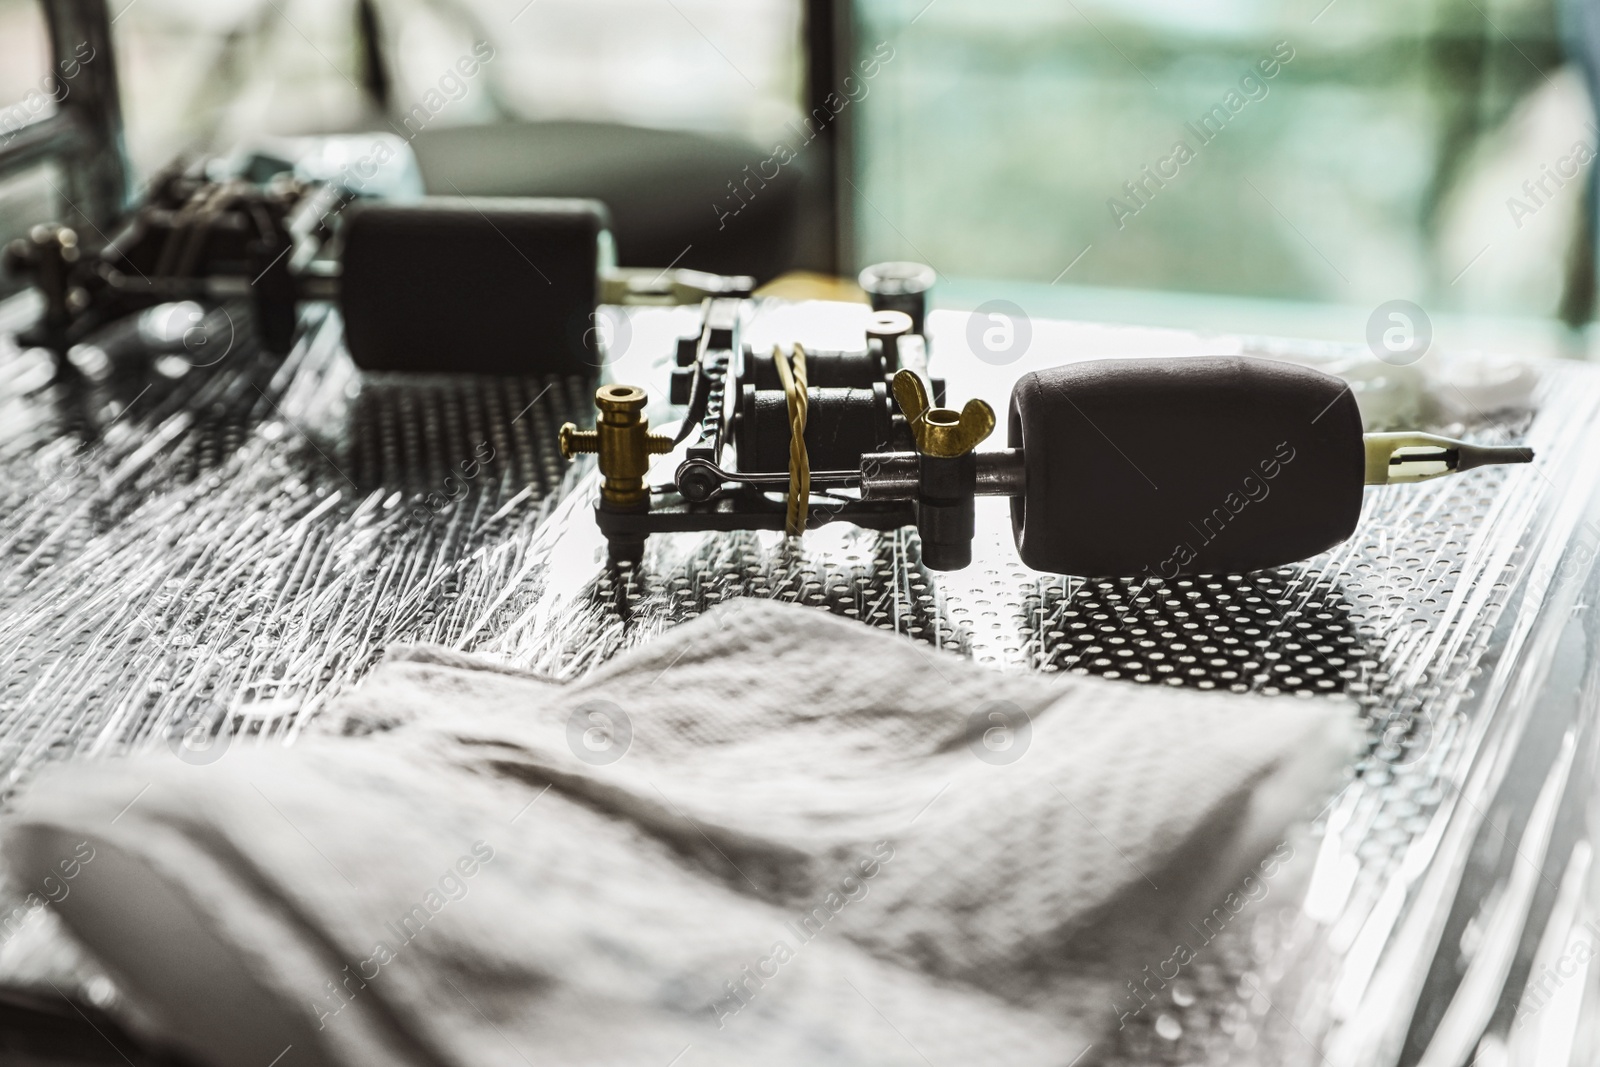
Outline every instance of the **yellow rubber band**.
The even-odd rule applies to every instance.
[[[809,459],[804,437],[809,399],[804,347],[794,344],[792,365],[779,346],[774,345],[773,358],[786,397],[791,437],[786,532],[791,536],[799,536],[806,528],[806,511],[809,500],[810,478]]]

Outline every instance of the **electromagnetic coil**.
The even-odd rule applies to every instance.
[[[868,390],[886,380],[888,372],[880,349],[859,352],[814,350],[807,347],[806,352],[808,383],[812,387]],[[757,353],[746,347],[740,381],[741,386],[752,386],[758,390],[782,390],[782,384],[771,352]]]
[[[895,438],[892,411],[886,385],[880,380],[868,389],[812,387],[807,390],[808,408],[804,435],[811,471],[859,470],[862,454],[890,450]],[[742,388],[734,437],[740,472],[761,473],[788,471],[790,464],[789,400],[781,389],[765,390],[746,385]],[[807,353],[808,371],[812,353]]]

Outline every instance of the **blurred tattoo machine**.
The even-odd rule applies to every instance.
[[[45,222],[6,246],[0,265],[31,282],[43,298],[43,314],[22,342],[64,354],[96,330],[131,313],[180,301],[243,301],[251,310],[255,334],[269,352],[286,353],[294,339],[302,301],[335,301],[343,316],[347,346],[357,364],[367,370],[496,374],[579,373],[599,367],[605,323],[597,311],[604,304],[676,304],[717,296],[748,296],[755,281],[684,270],[616,269],[605,205],[586,199],[424,197],[408,146],[390,134],[303,139],[299,150],[315,164],[258,151],[238,159],[206,159],[175,165],[153,179],[148,196],[104,232]]]

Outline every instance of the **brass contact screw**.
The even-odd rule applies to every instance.
[[[598,453],[600,470],[603,476],[602,499],[604,503],[621,508],[635,508],[648,503],[649,495],[643,480],[648,470],[650,455],[669,453],[674,447],[671,438],[649,432],[647,419],[640,414],[648,400],[645,391],[637,386],[614,384],[602,386],[595,392],[595,403],[601,415],[594,430],[581,430],[569,421],[559,429],[559,444],[563,455],[569,459],[580,453]]]

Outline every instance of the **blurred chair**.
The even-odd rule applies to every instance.
[[[430,195],[591,197],[604,201],[611,210],[619,261],[622,266],[659,267],[678,266],[725,274],[750,274],[763,281],[801,264],[797,260],[800,230],[807,220],[806,204],[815,176],[787,166],[755,193],[746,207],[719,227],[717,207],[732,202],[729,186],[771,152],[742,139],[597,122],[547,121],[452,127],[420,131],[411,144]]]
[[[620,265],[647,267],[678,266],[725,274],[750,274],[764,281],[791,269],[838,270],[841,246],[838,169],[844,162],[844,137],[835,122],[825,125],[814,146],[763,184],[751,184],[750,173],[773,149],[744,138],[585,121],[509,121],[484,125],[422,130],[411,140],[427,190],[432,195],[594,197],[610,206]],[[834,84],[836,64],[849,47],[847,0],[805,0],[806,114],[819,106]],[[370,0],[361,0],[357,22],[367,66],[366,89],[386,111],[389,79],[382,66],[380,16]],[[734,204],[734,187],[754,192],[735,218],[721,219],[719,212]]]

